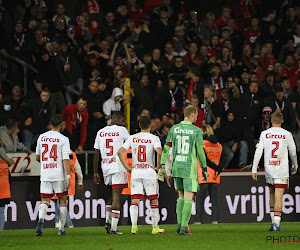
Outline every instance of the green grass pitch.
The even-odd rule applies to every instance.
[[[190,225],[193,235],[187,236],[179,236],[176,232],[176,225],[164,225],[160,226],[166,230],[165,234],[159,235],[151,235],[152,230],[151,226],[139,226],[139,235],[130,235],[130,226],[120,226],[117,228],[125,234],[121,235],[107,235],[103,227],[76,228],[66,229],[70,236],[57,236],[57,229],[45,229],[42,237],[35,236],[35,230],[14,230],[0,231],[0,249],[97,249],[102,249],[113,250],[118,249],[122,250],[133,249],[137,250],[150,249],[154,250],[159,249],[179,249],[183,250],[188,249],[253,249],[257,250],[264,249],[300,249],[300,242],[291,243],[281,243],[277,244],[267,243],[266,237],[281,237],[284,242],[284,236],[300,236],[300,222],[292,223],[281,223],[282,232],[269,232],[270,223],[226,224],[213,225],[209,224],[195,225]],[[295,240],[300,241],[300,237]]]

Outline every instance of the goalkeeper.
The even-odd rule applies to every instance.
[[[162,171],[164,171],[166,161],[169,153],[170,147],[172,147],[173,151],[172,174],[174,178],[175,189],[178,191],[179,197],[177,204],[177,215],[178,227],[177,232],[181,235],[188,235],[192,233],[187,232],[186,228],[190,219],[192,210],[192,201],[194,193],[198,191],[199,184],[198,180],[197,159],[198,158],[200,162],[204,179],[206,181],[208,177],[206,159],[203,147],[203,139],[201,129],[193,125],[197,119],[198,112],[196,107],[190,105],[184,109],[184,121],[172,127],[169,132],[163,151],[161,162]],[[167,182],[170,187],[172,177],[168,175]]]

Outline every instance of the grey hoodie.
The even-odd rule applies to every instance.
[[[119,111],[121,110],[121,106],[120,102],[122,99],[121,97],[120,101],[116,102],[115,99],[116,96],[122,96],[123,98],[123,90],[117,87],[113,89],[112,93],[111,98],[110,98],[103,103],[103,113],[107,116],[112,114],[112,111]],[[111,121],[111,119],[107,120],[107,125],[110,125]]]

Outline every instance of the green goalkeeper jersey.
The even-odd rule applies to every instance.
[[[190,122],[186,121],[182,121],[182,122],[172,127],[169,132],[163,152],[161,163],[165,164],[168,153],[171,146],[173,151],[172,174],[173,177],[186,178],[198,180],[197,162],[197,158],[199,158],[202,167],[206,168],[206,161],[205,156],[202,145],[203,145],[203,139],[201,129],[195,126]]]

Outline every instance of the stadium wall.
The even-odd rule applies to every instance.
[[[270,221],[268,201],[269,199],[269,193],[268,189],[265,185],[264,177],[260,175],[258,181],[254,182],[250,176],[223,176],[219,188],[220,218],[223,223],[265,222]],[[40,197],[39,192],[39,181],[38,177],[25,177],[29,180],[18,180],[21,178],[14,178],[11,184],[12,197],[11,202],[6,208],[6,220],[5,229],[31,229],[35,228],[38,215],[38,210]],[[69,198],[69,211],[75,227],[98,226],[103,226],[105,221],[105,204],[106,188],[102,183],[98,186],[91,180],[84,181],[84,189],[76,192],[75,196]],[[300,176],[292,176],[290,179],[290,188],[283,197],[283,212],[282,221],[300,221]],[[159,203],[161,214],[160,224],[176,224],[176,219],[175,209],[177,195],[173,188],[168,188],[165,183],[160,183],[160,192]],[[146,203],[141,203],[139,209],[139,224],[150,224],[150,205],[148,200]],[[54,227],[54,223],[55,209],[52,201],[46,217],[45,228]],[[205,201],[205,214],[204,223],[210,223],[211,206],[208,196]],[[128,203],[124,204],[124,213],[123,224],[126,224],[128,220]],[[192,216],[191,223],[193,223],[195,216]],[[193,209],[193,215],[195,215],[195,207]]]

